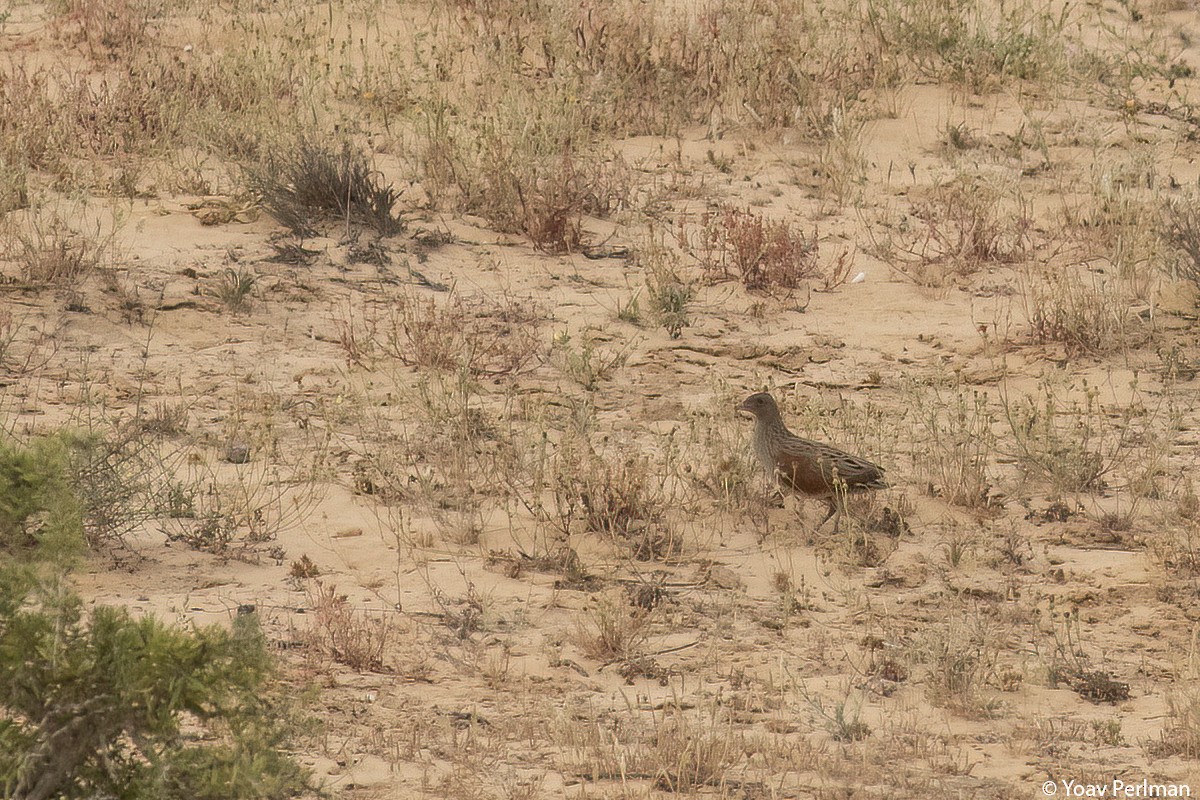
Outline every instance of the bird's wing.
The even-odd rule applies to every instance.
[[[812,494],[830,493],[838,482],[844,483],[849,490],[886,488],[883,469],[870,461],[850,454],[832,446],[796,437],[789,437],[779,449],[777,468],[781,475],[781,480],[797,490]]]

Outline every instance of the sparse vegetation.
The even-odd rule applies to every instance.
[[[305,634],[310,646],[326,657],[359,672],[373,671],[382,672],[387,671],[388,644],[395,636],[394,626],[386,615],[372,615],[353,607],[346,596],[338,594],[335,585],[325,585],[318,581],[311,594],[311,601],[314,617],[311,628]],[[302,577],[308,577],[312,570],[304,568]]]
[[[102,267],[111,265],[112,247],[112,234],[99,229],[81,230],[88,223],[79,221],[70,225],[65,217],[67,210],[36,209],[25,212],[24,221],[10,224],[0,240],[0,259],[16,262],[20,269],[19,279],[34,285],[62,287],[77,286]],[[76,208],[69,211],[81,215],[86,213],[86,209]]]
[[[996,449],[996,436],[993,430],[995,419],[987,394],[930,390],[915,390],[913,407],[919,427],[917,435],[920,449],[917,463],[926,483],[925,490],[949,503],[975,509],[986,509],[990,503],[991,482],[989,461]]]
[[[1016,457],[1028,474],[1050,480],[1056,492],[1070,493],[1101,489],[1105,478],[1129,454],[1130,442],[1136,435],[1138,407],[1130,406],[1118,412],[1122,418],[1121,424],[1113,424],[1101,402],[1099,389],[1084,382],[1075,396],[1071,396],[1072,387],[1061,387],[1048,380],[1040,384],[1040,397],[1026,396],[1015,402],[1002,396],[1003,410],[1010,429]]]
[[[485,296],[466,297],[454,292],[441,303],[432,296],[405,293],[395,296],[383,319],[371,318],[362,324],[366,335],[359,335],[350,330],[343,334],[348,353],[357,352],[356,361],[369,353],[379,353],[414,366],[451,372],[462,369],[475,376],[496,376],[513,375],[538,364],[544,346],[538,335],[544,316],[536,304],[511,297],[496,300]]]
[[[226,8],[119,0],[28,2],[0,12],[0,32],[20,56],[0,65],[0,797],[280,797],[337,793],[529,800],[557,797],[1017,796],[1044,780],[1105,783],[1114,763],[1131,775],[1183,775],[1197,758],[1193,611],[1200,592],[1200,503],[1194,493],[1197,268],[1195,72],[1190,57],[1200,25],[1168,4],[1035,5],[1029,0],[781,0],[683,5],[622,0],[461,0],[452,4],[276,3]],[[777,395],[795,432],[884,465],[890,488],[849,503],[839,528],[814,528],[824,501],[773,492],[738,402],[763,388]],[[309,685],[322,736],[302,735],[285,695]]]

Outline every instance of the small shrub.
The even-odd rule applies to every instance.
[[[689,445],[682,462],[684,482],[693,484],[725,508],[742,512],[756,507],[765,499],[767,482],[762,468],[746,445],[746,428],[736,409],[745,394],[742,390],[719,380],[712,388],[711,399],[688,416],[688,427],[685,440]]]
[[[920,428],[917,432],[919,455],[915,463],[928,492],[950,503],[968,508],[979,509],[988,507],[991,484],[988,469],[997,440],[992,428],[996,418],[990,409],[987,395],[976,392],[970,395],[960,391],[948,398],[935,390],[927,392],[916,390],[913,406]]]
[[[665,328],[672,339],[680,338],[683,329],[690,324],[688,308],[696,293],[695,285],[680,276],[675,254],[663,246],[652,244],[641,255],[641,261],[644,268],[648,305],[656,320]]]
[[[339,150],[313,139],[303,138],[299,142],[279,147],[268,156],[264,163],[247,171],[250,187],[261,196],[263,205],[272,216],[297,235],[313,235],[316,231],[315,226],[323,220],[336,220],[370,227],[385,235],[400,233],[404,222],[392,212],[400,193],[391,185],[381,185],[379,173],[371,168],[367,156],[346,141]]]
[[[794,290],[819,273],[816,236],[808,237],[796,230],[788,222],[768,220],[763,215],[726,206],[702,215],[698,256],[710,280],[736,279],[750,291]]]
[[[629,204],[631,171],[618,154],[583,149],[594,137],[579,113],[579,104],[551,90],[522,85],[500,85],[495,95],[487,94],[484,107],[473,107],[461,97],[434,97],[423,108],[421,165],[424,175],[423,187],[439,202],[484,217],[497,231],[526,234],[538,249],[549,253],[575,252],[581,243],[583,215],[588,214],[604,217]]]
[[[581,627],[580,645],[588,656],[607,663],[634,659],[639,656],[647,640],[650,615],[646,610],[631,605],[619,598],[607,597],[600,600],[594,609],[588,613],[588,625]]]
[[[575,337],[564,331],[555,336],[552,342],[550,357],[552,362],[566,375],[576,381],[586,390],[593,391],[604,381],[611,379],[617,371],[624,366],[629,356],[628,348],[621,349],[603,348],[597,345],[595,336],[588,332],[581,333],[578,337],[581,341],[577,347],[574,343]]]
[[[977,92],[996,89],[1004,78],[1033,80],[1060,73],[1065,59],[1062,33],[1067,21],[1066,13],[1055,15],[1043,9],[996,14],[976,0],[953,5],[934,0],[902,0],[895,2],[871,1],[867,7],[867,24],[882,46],[908,60],[920,75],[960,83]]]
[[[137,526],[156,514],[150,497],[161,474],[163,457],[152,437],[147,435],[147,427],[137,423],[117,422],[105,427],[94,425],[85,433],[73,437],[68,453],[71,484],[83,506],[83,523],[87,542],[94,547],[118,543]]]
[[[917,206],[913,213],[928,226],[928,239],[923,249],[931,257],[972,265],[1011,262],[1021,259],[1031,247],[1030,233],[1034,224],[1026,208],[1018,208],[1015,214],[1002,207],[1002,194],[998,188],[987,186],[977,180],[959,180],[937,188],[931,197]]]
[[[844,742],[856,742],[867,738],[871,733],[871,727],[861,719],[861,701],[852,704],[851,689],[848,685],[844,688],[844,696],[832,703],[832,708],[828,708],[822,698],[803,690],[802,695],[812,710],[823,723],[835,741]]]
[[[930,700],[936,705],[971,714],[989,714],[996,704],[985,696],[984,685],[994,679],[1000,646],[995,633],[976,619],[977,624],[970,626],[958,621],[929,626],[911,646],[910,657],[915,663],[925,665],[927,672],[925,684]]]
[[[1085,383],[1081,400],[1064,400],[1059,389],[1047,381],[1040,385],[1040,397],[1027,396],[1012,402],[1002,395],[1002,405],[1016,448],[1015,454],[1025,473],[1050,480],[1058,492],[1098,491],[1104,487],[1104,479],[1127,453],[1128,442],[1135,435],[1132,416],[1127,415],[1119,429],[1109,418],[1099,399],[1099,390]]]
[[[682,543],[666,519],[666,501],[661,478],[655,481],[655,467],[645,457],[633,456],[612,462],[590,451],[586,455],[571,448],[560,454],[554,490],[561,515],[580,521],[585,530],[607,534],[629,549],[631,556],[638,560],[659,559],[677,554]]]
[[[196,450],[172,462],[170,471],[151,482],[152,497],[147,505],[156,509],[158,527],[168,539],[182,542],[195,549],[252,560],[264,553],[277,553],[279,548],[263,546],[275,539],[281,529],[303,520],[325,491],[321,476],[329,442],[327,436],[310,425],[304,412],[285,423],[277,416],[285,411],[280,398],[269,394],[258,397],[252,419],[243,406],[225,419],[224,443],[212,458],[198,457]]]
[[[1050,608],[1050,615],[1055,624],[1047,669],[1048,682],[1051,688],[1057,688],[1061,683],[1089,701],[1114,703],[1129,699],[1130,692],[1129,684],[1116,680],[1106,671],[1094,669],[1083,640],[1078,608],[1066,613],[1058,620],[1053,620],[1055,613],[1053,603]]]
[[[346,596],[337,594],[335,585],[327,586],[318,581],[310,603],[315,620],[308,634],[309,641],[319,650],[335,661],[360,672],[369,671],[379,672],[386,671],[385,658],[389,641],[394,632],[390,620],[385,616],[374,617],[351,606]]]
[[[7,156],[0,149],[0,215],[28,207],[29,203],[28,180],[28,167],[16,158]]]
[[[56,212],[45,214],[36,212],[28,214],[23,224],[13,227],[0,253],[20,264],[22,279],[32,284],[57,286],[76,285],[102,266],[109,254],[112,237],[106,237],[98,231],[94,234],[85,233],[69,225],[65,219]]]
[[[1169,264],[1175,276],[1189,281],[1195,285],[1200,286],[1200,214],[1195,197],[1164,204],[1159,225],[1160,234],[1175,250],[1179,257]]]
[[[1200,675],[1194,662],[1195,655],[1194,650],[1189,656],[1189,663],[1185,672],[1167,693],[1167,718],[1159,741],[1151,743],[1149,750],[1156,756],[1161,757],[1176,755],[1192,759],[1200,757],[1200,679]]]
[[[1002,189],[978,179],[961,178],[934,188],[929,195],[913,205],[912,218],[890,226],[891,239],[884,244],[879,255],[919,285],[939,288],[957,279],[971,275],[987,265],[1010,263],[1023,259],[1032,249],[1033,219],[1024,201],[1007,202]]]

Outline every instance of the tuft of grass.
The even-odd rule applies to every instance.
[[[655,468],[647,457],[632,455],[609,460],[594,452],[590,446],[582,445],[564,448],[558,461],[554,489],[561,516],[579,520],[585,530],[606,534],[626,548],[634,559],[642,561],[660,559],[678,554],[682,543],[667,519],[667,501],[662,477],[655,478]]]
[[[1159,224],[1160,235],[1176,252],[1178,257],[1169,264],[1173,277],[1182,278],[1200,287],[1200,210],[1195,197],[1188,197],[1164,204]]]
[[[550,355],[551,361],[566,375],[576,381],[588,391],[595,391],[602,382],[609,380],[624,366],[629,356],[629,348],[602,348],[597,344],[595,335],[586,331],[574,338],[567,330],[555,335],[552,343]],[[576,338],[580,340],[579,345],[575,344]]]
[[[631,605],[622,598],[605,596],[587,613],[587,624],[580,626],[580,645],[586,655],[606,663],[634,660],[641,655],[649,634],[650,614],[646,610]]]
[[[243,313],[249,310],[252,304],[252,295],[258,280],[258,275],[240,266],[237,270],[226,268],[215,281],[215,285],[208,289],[207,293],[220,301],[224,308],[232,313]]]
[[[5,149],[0,149],[0,216],[13,211],[26,208],[30,205],[28,181],[29,174],[28,165],[14,155],[7,153]]]
[[[1176,755],[1191,759],[1200,758],[1200,669],[1197,665],[1197,644],[1194,633],[1187,655],[1187,660],[1176,683],[1167,693],[1167,719],[1159,741],[1151,744],[1150,750],[1155,756],[1162,757]]]
[[[690,323],[688,307],[697,292],[693,283],[680,276],[677,253],[661,244],[652,242],[639,253],[639,259],[645,271],[646,295],[650,312],[673,340],[681,337],[683,328],[688,327]]]
[[[915,462],[925,489],[929,494],[943,498],[946,502],[972,509],[988,508],[991,485],[989,463],[997,442],[992,427],[996,420],[987,395],[977,391],[969,394],[961,391],[946,396],[936,389],[926,391],[914,390],[913,408],[919,428],[917,432],[919,453]]]
[[[1023,198],[1008,198],[1004,187],[974,177],[963,176],[936,187],[913,206],[912,215],[919,224],[913,225],[908,219],[888,226],[888,241],[874,240],[880,256],[920,286],[940,287],[977,272],[986,266],[1010,263],[1024,259],[1033,247],[1031,214]]]
[[[105,234],[98,228],[93,232],[85,232],[68,223],[65,216],[61,212],[37,209],[26,212],[23,221],[11,224],[0,246],[0,257],[5,257],[20,264],[22,280],[35,285],[60,286],[77,286],[102,267],[112,257],[113,233]]]
[[[100,63],[106,63],[127,58],[136,50],[147,47],[151,40],[150,22],[154,7],[150,3],[129,0],[61,0],[59,14],[55,22],[59,36],[70,43],[83,45],[92,59]]]
[[[999,635],[987,625],[984,618],[975,615],[971,624],[958,620],[928,626],[910,646],[909,655],[912,661],[926,667],[925,687],[930,701],[939,706],[974,715],[990,715],[996,708],[996,702],[987,696],[984,685],[995,680],[998,658],[1002,645]]]
[[[247,179],[252,190],[260,195],[264,208],[282,224],[298,236],[313,235],[321,222],[331,220],[370,227],[384,235],[394,235],[404,230],[403,220],[393,211],[401,193],[390,184],[383,185],[380,173],[371,167],[366,153],[345,141],[338,147],[304,136],[296,142],[282,146],[268,154],[262,163],[248,170]]]
[[[874,36],[887,51],[911,65],[920,76],[959,83],[974,92],[996,90],[1005,79],[1037,80],[1061,73],[1067,64],[1063,34],[1070,17],[1066,10],[1056,14],[1043,6],[1026,6],[997,12],[979,0],[950,5],[940,0],[872,0],[867,5],[867,24]]]
[[[1059,387],[1047,380],[1040,383],[1038,396],[1027,396],[1013,401],[1001,394],[1001,405],[1012,436],[1017,460],[1026,474],[1049,480],[1057,492],[1070,493],[1102,490],[1105,485],[1105,478],[1128,453],[1130,443],[1136,434],[1133,408],[1125,409],[1119,426],[1110,419],[1108,410],[1101,404],[1099,390],[1085,381],[1080,389],[1082,396],[1070,399],[1066,396],[1074,387]]]
[[[551,253],[574,252],[582,243],[584,214],[605,217],[628,205],[632,180],[630,169],[618,155],[599,148],[588,149],[594,135],[579,114],[579,105],[555,91],[519,84],[499,88],[497,96],[477,97],[482,106],[471,106],[465,96],[429,98],[420,117],[420,161],[424,188],[441,204],[484,217],[497,231],[526,234],[537,249]]]

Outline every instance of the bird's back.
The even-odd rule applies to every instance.
[[[883,469],[876,464],[829,445],[803,438],[784,431],[775,435],[771,448],[775,473],[781,483],[795,491],[812,496],[830,496],[838,490],[853,493],[887,487]]]

